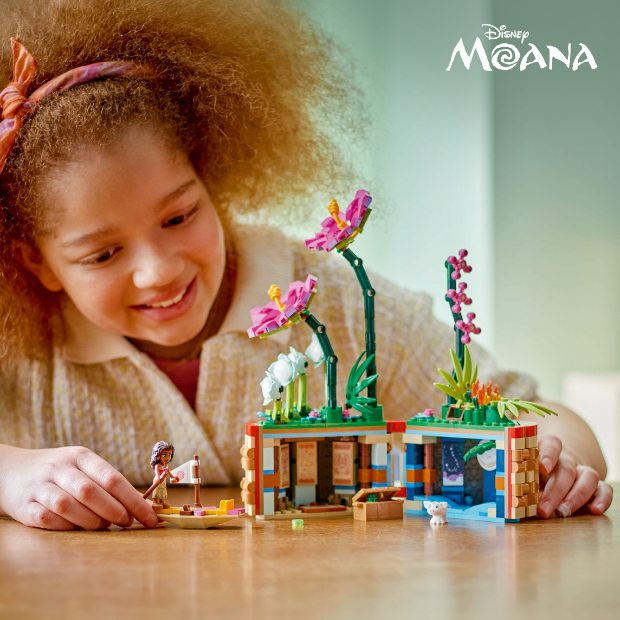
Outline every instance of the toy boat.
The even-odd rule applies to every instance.
[[[164,508],[154,503],[153,508],[159,519],[185,529],[207,529],[234,519],[246,512],[244,508],[234,508],[234,500],[221,500],[219,508],[213,507],[202,507],[200,500],[200,486],[199,467],[200,463],[198,455],[194,455],[194,458],[169,473],[173,477],[184,483],[193,484],[195,492],[195,502],[193,507],[187,504],[180,508]],[[160,481],[156,481],[152,485],[142,496],[147,499],[158,485]]]
[[[173,514],[157,514],[158,518],[166,522],[180,527],[184,529],[207,529],[220,524],[225,523],[231,520],[238,518],[239,515],[202,515],[204,516]]]

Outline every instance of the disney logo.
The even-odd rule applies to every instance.
[[[525,31],[507,30],[505,25],[500,26],[499,28],[490,24],[482,24],[483,28],[488,26],[489,30],[483,33],[489,40],[504,38],[512,38],[521,39],[521,43],[524,43],[525,39],[529,37],[529,32]]]

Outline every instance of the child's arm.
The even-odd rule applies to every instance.
[[[569,516],[581,507],[587,504],[592,514],[601,514],[609,508],[613,495],[612,487],[603,481],[607,472],[605,461],[599,445],[589,426],[575,413],[562,405],[544,402],[540,403],[551,408],[560,414],[557,419],[553,416],[537,419],[538,427],[541,478],[544,488],[540,499],[538,512],[541,517],[548,518],[556,509],[561,516]]]
[[[129,527],[135,518],[147,527],[154,527],[159,521],[150,506],[123,476],[108,463],[91,451],[82,447],[72,447],[37,450],[28,450],[0,444],[0,515],[9,516],[29,526],[58,530],[69,530],[78,527],[91,530],[104,528],[113,523],[122,527]]]

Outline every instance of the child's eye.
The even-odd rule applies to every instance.
[[[190,219],[196,212],[198,208],[197,205],[188,212],[174,217],[166,221],[163,225],[163,227],[173,227],[178,226],[184,223]]]
[[[112,248],[105,251],[97,255],[86,259],[80,262],[83,265],[94,265],[103,264],[109,261],[121,248]]]

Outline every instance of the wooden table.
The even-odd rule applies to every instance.
[[[230,617],[249,619],[394,618],[412,619],[513,618],[592,619],[620,618],[620,501],[604,517],[583,516],[502,526],[484,523],[451,521],[447,526],[430,526],[429,518],[407,517],[402,521],[364,523],[351,520],[306,520],[303,531],[292,531],[291,521],[258,522],[246,516],[211,531],[185,530],[163,525],[151,532],[139,527],[96,532],[51,532],[27,528],[8,519],[0,519],[0,619],[73,620],[159,618],[184,619]],[[210,489],[203,492],[204,506],[232,497],[239,499],[238,489]],[[172,489],[173,502],[192,498],[192,489]]]

